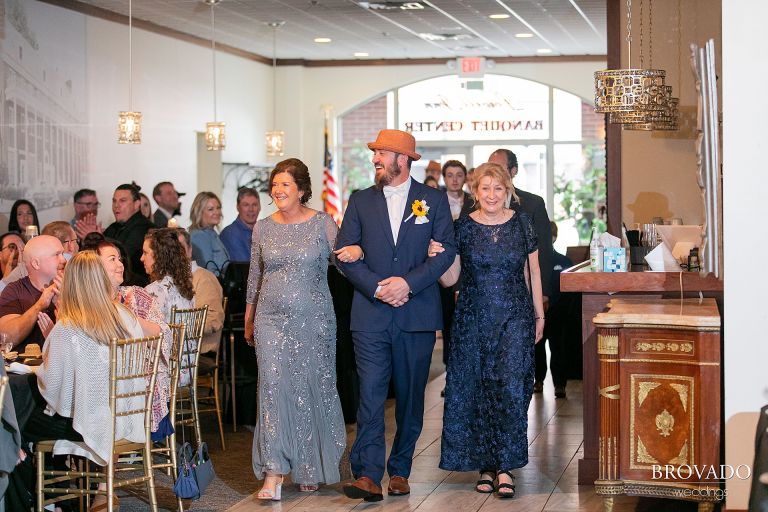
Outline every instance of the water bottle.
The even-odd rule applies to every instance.
[[[590,267],[592,271],[602,271],[602,261],[603,257],[601,249],[602,245],[599,240],[600,234],[596,225],[593,225],[590,246]]]

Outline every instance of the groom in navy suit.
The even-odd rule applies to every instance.
[[[410,178],[411,162],[419,159],[413,135],[397,130],[382,130],[368,147],[372,150],[376,184],[351,196],[336,243],[338,248],[357,244],[364,250],[364,259],[345,264],[343,252],[339,257],[339,267],[355,287],[351,323],[360,387],[360,400],[357,416],[357,437],[349,455],[355,481],[344,485],[344,493],[351,498],[377,502],[383,498],[380,482],[384,474],[385,450],[384,406],[391,377],[395,390],[397,431],[387,465],[390,480],[388,495],[407,495],[411,491],[408,483],[415,446],[423,425],[424,396],[435,339],[435,331],[442,328],[441,304],[437,280],[450,266],[456,254],[451,213],[446,193],[426,186]],[[446,251],[428,259],[427,250],[431,239],[441,242]]]

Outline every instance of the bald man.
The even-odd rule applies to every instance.
[[[9,284],[0,295],[0,332],[7,332],[9,340],[19,352],[25,352],[27,344],[34,343],[42,346],[45,338],[37,322],[39,313],[46,313],[51,319],[55,319],[55,300],[58,295],[65,262],[63,245],[57,238],[47,235],[41,235],[32,239],[26,244],[23,255],[23,262],[28,272],[28,276]]]

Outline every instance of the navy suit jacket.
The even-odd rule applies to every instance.
[[[544,296],[549,296],[551,292],[552,246],[552,239],[550,221],[545,206],[544,199],[535,194],[516,188],[515,191],[520,200],[518,208],[530,215],[537,235],[538,243],[538,256],[542,288],[542,292]],[[510,207],[515,208],[514,204],[510,201]]]
[[[351,327],[352,331],[379,332],[386,330],[393,321],[403,331],[432,331],[442,329],[442,316],[438,280],[454,260],[456,252],[450,208],[445,192],[424,185],[412,179],[397,242],[393,240],[385,196],[374,186],[351,195],[336,243],[337,248],[349,245],[360,245],[364,252],[364,259],[353,263],[336,262],[338,266],[355,288],[352,310]],[[378,282],[392,276],[404,277],[413,295],[405,305],[395,308],[374,298]],[[409,218],[413,201],[426,200],[429,210],[426,217],[430,222],[416,225],[416,216]],[[426,256],[430,239],[441,242],[446,250],[433,258]]]

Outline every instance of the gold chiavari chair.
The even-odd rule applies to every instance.
[[[112,419],[112,456],[102,472],[92,472],[86,460],[85,472],[80,464],[77,471],[47,471],[44,466],[44,454],[53,452],[55,441],[44,441],[37,444],[35,454],[37,469],[37,511],[42,512],[47,505],[69,499],[87,497],[87,507],[92,495],[105,495],[107,500],[107,511],[113,512],[115,489],[146,482],[151,510],[157,512],[157,504],[151,460],[151,420],[152,400],[162,342],[161,336],[119,340],[110,340],[110,364],[109,400]],[[144,420],[145,442],[134,442],[124,439],[116,439],[118,419],[141,415]],[[120,455],[139,452],[143,459],[143,475],[124,479],[115,479],[116,474],[139,471],[137,465],[119,460]],[[49,486],[68,480],[77,483],[77,488]],[[91,482],[106,482],[106,489],[91,489]],[[44,494],[56,495],[46,500]]]
[[[184,324],[169,324],[172,337],[172,343],[169,361],[170,384],[169,395],[169,421],[171,425],[175,425],[176,409],[176,397],[181,371],[180,358],[185,329]],[[175,482],[178,475],[178,471],[176,447],[176,435],[173,431],[163,442],[154,444],[152,448],[152,469],[165,469]],[[178,512],[183,512],[183,504],[180,498],[177,498]]]
[[[222,348],[221,341],[216,352],[214,364],[211,370],[204,374],[200,374],[200,369],[198,366],[198,373],[197,386],[198,394],[197,398],[198,402],[198,414],[213,412],[217,414],[218,423],[222,450],[226,450],[223,430],[222,413],[219,392],[219,377],[220,355]],[[228,298],[223,297],[223,308],[225,319],[227,312]],[[205,389],[205,395],[198,392]],[[200,407],[205,403],[205,408]]]
[[[208,305],[196,308],[182,309],[172,308],[171,322],[175,324],[181,324],[185,326],[180,355],[180,379],[187,382],[180,382],[176,392],[175,416],[175,425],[184,428],[190,424],[194,429],[197,446],[202,443],[202,438],[200,426],[198,409],[197,388],[199,357],[205,322],[207,315]]]

